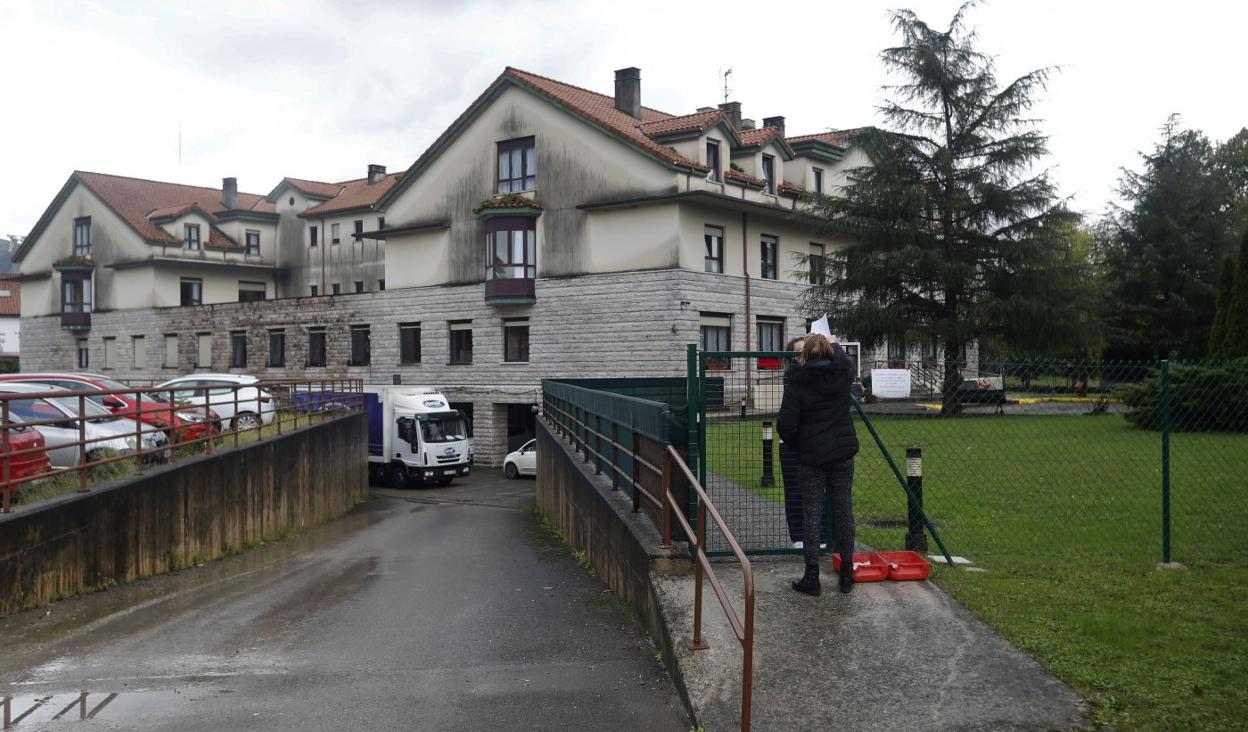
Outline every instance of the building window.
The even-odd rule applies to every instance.
[[[308,329],[308,342],[307,365],[310,367],[322,367],[326,366],[327,360],[327,345],[326,340],[327,336],[325,327],[312,327]]]
[[[89,276],[79,277],[73,277],[71,273],[62,273],[62,295],[61,312],[66,313],[92,313],[92,281]]]
[[[723,227],[706,225],[704,233],[705,249],[704,266],[706,272],[717,273],[723,273]]]
[[[364,285],[363,281],[354,281],[354,291],[357,293],[364,293]]]
[[[506,362],[528,362],[530,349],[528,318],[506,319],[503,324],[504,334],[504,353]]]
[[[247,230],[245,233],[245,255],[252,256],[259,256],[260,252],[260,232],[255,230]]]
[[[340,295],[340,283],[335,282],[331,284],[331,295]]]
[[[253,302],[265,300],[267,291],[266,284],[262,282],[254,282],[238,281],[238,302]]]
[[[181,278],[180,285],[180,304],[184,306],[202,305],[202,280],[197,278]]]
[[[386,279],[382,278],[378,280],[378,291],[385,291],[385,280]]]
[[[775,191],[774,156],[768,155],[762,155],[762,167],[763,177],[765,181],[764,191],[774,195]]]
[[[314,284],[315,285],[310,285],[310,296],[315,297],[319,294],[318,290],[318,286]]]
[[[757,351],[778,352],[785,350],[783,346],[784,334],[784,319],[760,317],[757,320]]]
[[[164,337],[164,368],[178,368],[178,336],[167,334]]]
[[[103,369],[112,369],[116,367],[117,363],[117,346],[115,337],[103,337],[104,356]]]
[[[340,243],[340,224],[334,222],[331,226],[331,244],[336,245]]]
[[[715,182],[721,182],[720,151],[720,145],[718,141],[712,140],[707,140],[706,145],[707,164],[710,169],[708,179]]]
[[[85,257],[89,258],[92,256],[91,239],[91,217],[81,217],[74,220],[74,248],[73,252],[75,256]]]
[[[146,369],[146,353],[145,336],[139,335],[137,336],[132,336],[132,360],[133,368],[138,369]]]
[[[246,368],[247,364],[247,336],[245,331],[231,331],[230,335],[231,343],[231,353],[230,366],[233,368]]]
[[[812,168],[812,188],[815,193],[823,194],[823,170],[819,168]]]
[[[285,329],[271,329],[268,333],[269,346],[268,353],[268,367],[285,367]]]
[[[77,368],[81,369],[85,369],[89,368],[89,349],[87,339],[77,339],[76,343],[77,349]]]
[[[536,279],[536,242],[535,221],[530,218],[499,218],[491,220],[488,224],[487,241],[487,260],[486,279]]]
[[[420,323],[400,323],[399,328],[400,356],[400,364],[418,364],[421,360],[421,330]]]
[[[309,227],[309,243],[310,247],[318,247],[318,227],[314,225]]]
[[[809,254],[808,258],[809,266],[809,276],[811,284],[821,285],[825,283],[825,247],[821,244],[811,243],[809,246]]]
[[[199,224],[184,224],[184,239],[183,248],[187,250],[197,251],[201,249],[200,228]]]
[[[761,263],[760,274],[762,279],[777,279],[778,240],[775,236],[767,235],[763,235],[760,242],[761,256]]]
[[[535,142],[533,136],[498,143],[498,180],[497,193],[503,193],[535,190],[536,163],[535,158]]]
[[[449,326],[449,351],[451,364],[472,364],[472,321],[450,321]]]
[[[358,240],[362,238],[360,235],[362,234],[364,229],[363,226],[364,223],[363,220],[354,220],[353,225],[355,238]]]
[[[386,228],[385,220],[385,216],[380,216],[382,217],[378,217],[378,230],[381,231]]]
[[[702,351],[729,351],[731,347],[731,316],[723,314],[711,314],[703,313],[700,317],[700,346]],[[730,363],[728,359],[718,358],[707,359],[707,369],[712,370],[726,370],[730,368]]]
[[[203,368],[210,368],[212,364],[212,337],[210,333],[199,333],[197,336],[197,354],[196,367]]]
[[[369,325],[354,325],[350,327],[351,349],[350,366],[368,366],[371,362],[371,329]]]

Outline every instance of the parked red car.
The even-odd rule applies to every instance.
[[[51,467],[49,456],[45,450],[46,444],[44,438],[36,429],[19,425],[7,429],[8,437],[8,452],[3,452],[3,440],[0,438],[0,460],[8,464],[8,476],[10,487],[17,481],[24,481],[49,471]],[[21,485],[13,487],[11,492],[19,492]],[[0,472],[0,481],[4,473]]]
[[[138,406],[139,417],[144,424],[163,429],[172,444],[196,439],[220,432],[221,427],[219,417],[214,411],[198,406],[172,406],[145,394]],[[135,392],[111,394],[101,393],[131,389],[126,385],[101,375],[69,372],[40,372],[0,375],[0,381],[39,384],[59,387],[74,391],[99,391],[100,395],[87,398],[114,413],[133,418],[136,411]]]

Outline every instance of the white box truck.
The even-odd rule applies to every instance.
[[[363,391],[369,429],[369,464],[370,478],[379,482],[387,479],[393,486],[401,488],[421,484],[449,485],[454,478],[470,475],[472,452],[465,418],[462,412],[451,409],[445,396],[433,388],[412,386],[366,386]]]

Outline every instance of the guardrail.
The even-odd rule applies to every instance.
[[[59,389],[33,378],[29,383],[18,380],[0,381],[0,388],[22,385],[19,391],[0,391],[0,512],[11,513],[14,499],[29,491],[48,497],[72,491],[88,492],[93,483],[141,473],[152,463],[173,463],[199,453],[211,454],[215,449],[271,437],[331,416],[363,410],[363,385],[360,379],[278,380],[226,385],[180,385],[174,389],[139,386],[116,389]]]

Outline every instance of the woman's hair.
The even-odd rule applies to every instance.
[[[802,335],[791,339],[786,343],[785,348],[786,351],[792,351],[797,344],[804,342],[806,336]]]
[[[816,359],[831,359],[835,357],[835,350],[830,340],[821,334],[811,334],[806,339],[802,352],[802,361],[808,363]]]

